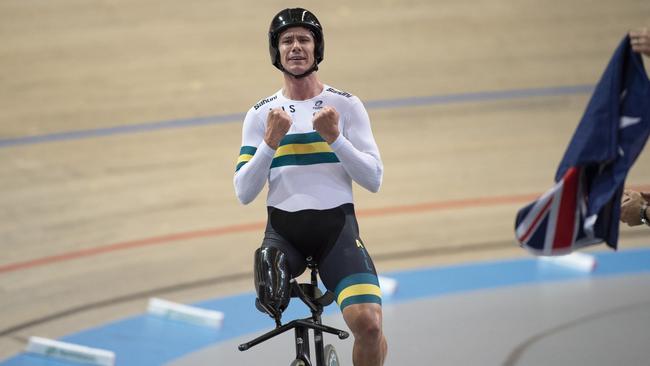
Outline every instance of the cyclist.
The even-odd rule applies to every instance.
[[[324,55],[323,27],[313,13],[301,8],[291,8],[280,11],[272,20],[269,31],[269,48],[272,64],[283,73],[283,87],[272,95],[259,101],[248,112],[243,123],[242,144],[234,178],[235,192],[244,205],[254,200],[268,181],[267,211],[268,219],[263,241],[255,253],[255,282],[259,305],[278,322],[289,301],[289,279],[299,276],[305,269],[308,261],[316,262],[324,286],[335,295],[344,319],[354,336],[353,361],[355,366],[382,365],[388,349],[382,329],[381,295],[375,267],[360,236],[353,205],[352,180],[371,192],[378,192],[382,181],[383,165],[372,132],[368,114],[358,97],[320,82],[317,74],[318,66]]]

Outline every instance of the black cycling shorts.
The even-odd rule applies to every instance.
[[[352,203],[325,210],[302,210],[294,212],[285,211],[272,207],[268,207],[268,220],[262,247],[277,247],[288,257],[289,267],[294,278],[302,274],[310,257],[318,266],[320,277],[326,289],[334,293],[341,310],[350,304],[369,303],[381,304],[381,295],[378,279],[374,265],[359,235],[358,225],[354,211],[354,207]]]

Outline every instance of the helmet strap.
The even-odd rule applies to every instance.
[[[318,70],[318,65],[315,61],[313,65],[313,66],[302,74],[295,74],[291,73],[287,70],[282,67],[282,71],[286,74],[287,74],[297,79],[300,79],[305,77]]]

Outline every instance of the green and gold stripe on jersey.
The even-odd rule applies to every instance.
[[[292,134],[286,135],[282,140],[274,156],[271,168],[293,165],[309,165],[325,163],[338,163],[339,161],[335,154],[330,147],[317,132],[309,132],[311,133]]]
[[[240,150],[240,153],[237,162],[236,167],[236,171],[237,171],[251,159],[255,153],[257,149],[256,147],[250,146],[242,146]]]
[[[274,156],[271,166],[273,168],[295,165],[309,165],[327,163],[338,163],[339,161],[335,154],[330,147],[317,132],[309,132],[311,133],[292,134],[286,135],[282,140]],[[243,146],[240,150],[240,154],[237,163],[236,172],[251,159],[255,153],[257,149],[251,146]]]
[[[381,305],[381,292],[377,276],[371,273],[358,273],[346,277],[340,281],[335,290],[336,300],[341,310],[350,305],[364,303],[376,303]]]

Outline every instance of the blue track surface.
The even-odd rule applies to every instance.
[[[65,337],[60,340],[93,347],[112,350],[117,354],[116,366],[137,366],[160,365],[207,346],[247,334],[268,330],[273,325],[271,320],[254,309],[254,293],[247,293],[241,295],[204,301],[193,305],[225,312],[224,326],[218,331],[209,328],[161,319],[151,315],[139,315]],[[384,302],[384,307],[392,304],[471,291],[513,286],[526,286],[557,281],[587,281],[593,277],[631,275],[650,272],[650,249],[636,249],[617,252],[605,252],[597,253],[598,266],[593,273],[585,273],[539,261],[533,258],[504,261],[493,261],[451,266],[428,268],[382,274],[397,280],[399,284],[398,291]],[[1,366],[51,366],[72,364],[54,361],[37,355],[22,354],[0,363]],[[302,304],[292,304],[285,313],[285,319],[308,315]],[[329,306],[327,313],[338,312],[335,306]]]

